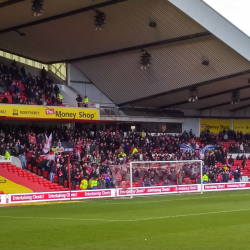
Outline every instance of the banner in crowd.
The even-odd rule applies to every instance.
[[[215,150],[215,145],[207,145],[205,146],[200,148],[200,153],[203,154],[208,150]]]
[[[54,160],[55,162],[55,151],[54,151],[50,152],[50,153],[45,155],[41,155],[39,158],[41,159],[39,160],[45,160],[43,159],[50,160]]]
[[[238,130],[240,132],[241,130],[243,134],[250,133],[250,120],[234,120],[233,123],[234,129],[237,133]]]
[[[62,119],[71,120],[99,120],[99,110],[97,109],[79,108],[59,107],[55,106],[51,107],[44,106],[30,105],[7,105],[1,104],[0,107],[0,116],[16,118],[21,118],[44,119],[48,119],[55,120],[59,119],[64,120]]]
[[[31,135],[29,132],[28,135],[29,142],[35,145],[37,144],[36,137]]]
[[[200,122],[200,132],[204,131],[205,130],[209,129],[211,133],[213,133],[217,134],[221,131],[225,130],[229,130],[232,129],[231,126],[231,120],[207,120],[201,119]]]
[[[74,146],[74,151],[76,151],[78,155],[79,161],[80,159],[80,155],[82,151],[83,138],[78,144]]]
[[[181,152],[192,151],[195,149],[193,147],[192,148],[190,144],[184,145],[180,144],[180,150]]]
[[[45,135],[46,137],[46,143],[45,143],[43,151],[45,154],[49,152],[50,150],[52,138],[52,132],[49,137],[48,139],[47,135]]]
[[[203,147],[199,148],[199,147],[197,144],[195,148],[191,147],[191,145],[190,144],[184,145],[181,144],[180,146],[180,150],[181,152],[192,151],[199,149],[200,149],[200,153],[203,154],[208,150],[215,150],[215,145],[207,145]]]

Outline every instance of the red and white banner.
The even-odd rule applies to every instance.
[[[113,197],[115,192],[115,190],[105,189],[101,190],[94,190],[78,191],[72,191],[71,194],[71,199],[76,199],[91,198],[108,197]]]
[[[250,182],[238,182],[234,183],[225,183],[205,184],[203,185],[204,189],[203,188],[204,192],[207,191],[214,191],[219,190],[217,191],[226,190],[245,189],[249,189],[250,187]]]
[[[38,193],[20,194],[14,194],[10,195],[10,202],[8,203],[25,202],[40,201],[59,200],[69,200],[70,198],[70,192],[66,191],[67,192],[56,192]]]
[[[79,161],[80,159],[80,155],[82,151],[82,149],[83,139],[76,145],[75,145],[73,149],[75,150],[73,151],[76,151],[78,155]]]
[[[183,185],[179,186],[167,186],[151,187],[137,188],[133,188],[133,195],[151,195],[158,194],[175,193],[192,192],[196,192],[200,191],[200,186],[198,185]],[[118,196],[126,196],[131,195],[131,189],[129,188],[127,189],[118,189],[117,197]]]
[[[35,202],[50,201],[66,201],[72,199],[96,198],[103,197],[114,197],[115,195],[115,190],[113,189],[105,189],[103,190],[92,190],[80,191],[76,191],[68,192],[70,191],[56,192],[48,192],[38,193],[8,194],[0,195],[0,204],[17,203]]]
[[[45,135],[46,137],[46,143],[45,143],[43,151],[45,154],[49,152],[50,150],[52,139],[52,133],[51,133],[48,139],[47,135]]]
[[[109,197],[124,196],[130,196],[131,194],[130,189],[103,189],[80,191],[76,191],[50,192],[38,193],[16,194],[6,194],[0,195],[0,204],[17,203],[36,202],[59,201],[64,201],[80,199],[99,198]],[[199,192],[202,185],[194,184],[192,185],[168,186],[144,187],[139,187],[133,188],[133,195],[137,196],[140,195],[156,195],[163,194],[186,193]],[[204,192],[212,191],[216,191],[237,190],[250,189],[250,182],[240,182],[238,183],[228,183],[208,184],[204,184],[203,187]]]
[[[46,155],[42,155],[38,158],[41,160],[46,159],[48,160],[52,160],[55,161],[55,151],[52,151],[52,152]]]
[[[37,144],[36,137],[31,135],[29,132],[28,135],[29,142],[35,145]]]

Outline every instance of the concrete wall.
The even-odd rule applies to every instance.
[[[191,128],[193,132],[198,138],[200,134],[200,122],[199,118],[189,118],[185,119],[185,120],[182,125],[182,131],[183,133],[186,129],[187,132],[189,132]]]
[[[70,86],[78,92],[83,98],[86,94],[88,97],[90,102],[98,103],[102,106],[111,106],[111,107],[115,106],[113,102],[95,86],[92,82],[79,71],[75,66],[71,65],[69,66],[70,70]]]

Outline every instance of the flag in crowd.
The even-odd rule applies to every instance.
[[[29,142],[35,145],[37,144],[36,137],[31,135],[29,132],[28,135]]]
[[[46,141],[43,151],[45,154],[49,152],[50,150],[52,139],[52,132],[49,137],[48,139],[47,135],[45,135],[46,137]]]
[[[215,145],[208,145],[206,146],[205,146],[201,148],[200,149],[201,154],[203,154],[208,150],[215,150]]]
[[[203,154],[208,150],[215,150],[215,145],[209,145],[199,148],[199,147],[196,143],[196,148],[194,148],[189,144],[185,145],[181,144],[180,146],[180,150],[181,152],[192,151],[199,149],[200,149],[200,153]]]
[[[50,160],[54,160],[55,162],[55,151],[50,152],[49,154],[43,155],[40,156],[40,160],[45,160],[43,159]]]
[[[76,151],[78,155],[79,161],[80,159],[80,155],[82,151],[83,138],[79,143],[74,146],[74,151]]]

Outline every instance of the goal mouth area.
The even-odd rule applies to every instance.
[[[188,193],[202,193],[202,160],[191,160],[189,161],[165,161],[143,162],[131,162],[128,164],[111,166],[113,181],[117,190],[117,197],[154,195]]]

